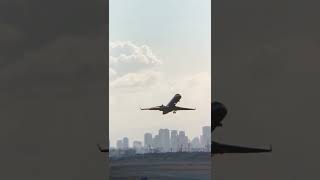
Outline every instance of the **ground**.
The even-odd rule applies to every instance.
[[[110,179],[113,180],[207,180],[211,179],[211,157],[210,153],[202,153],[173,153],[151,154],[139,155],[118,159],[110,159],[110,172],[111,174]]]

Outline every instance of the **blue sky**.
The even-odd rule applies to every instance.
[[[201,127],[210,124],[210,92],[211,42],[211,0],[110,0],[109,31],[111,59],[114,60],[109,69],[112,73],[110,81],[110,139],[112,146],[117,139],[128,136],[142,141],[143,132],[154,132],[163,127],[171,129],[184,129],[191,138],[201,133]],[[141,112],[136,110],[141,106],[154,106],[167,103],[175,93],[181,93],[183,97],[179,105],[197,107],[197,112],[179,112],[175,115],[168,115],[164,116],[159,112]],[[169,118],[171,122],[163,120]],[[122,101],[131,101],[126,103]]]

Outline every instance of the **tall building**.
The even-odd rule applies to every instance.
[[[116,144],[117,149],[123,149],[123,144],[122,140],[118,140]]]
[[[160,149],[161,148],[160,139],[159,135],[155,135],[153,139],[153,147],[156,149]]]
[[[211,127],[209,126],[205,126],[202,128],[203,134],[204,135],[208,137],[211,137]]]
[[[204,135],[201,135],[200,137],[200,141],[202,148],[205,148],[206,144],[206,139]]]
[[[208,150],[210,150],[211,144],[211,127],[209,126],[204,126],[202,129],[201,143],[202,147]]]
[[[211,126],[203,126],[202,129],[202,133],[199,139],[199,136],[192,139],[192,142],[188,137],[184,131],[173,130],[165,129],[159,129],[158,133],[154,136],[150,133],[144,133],[144,141],[133,141],[132,146],[136,153],[147,153],[176,152],[181,152],[204,151],[211,151]],[[118,140],[116,145],[118,149],[127,150],[130,148],[129,141],[129,137],[125,137],[121,140]]]
[[[185,132],[183,131],[179,131],[179,137],[181,137],[185,136]]]
[[[185,136],[185,132],[183,131],[179,131],[178,140],[178,151],[187,151],[188,147],[188,138],[189,137]]]
[[[129,149],[129,139],[126,137],[124,137],[123,140],[123,149]]]
[[[140,141],[134,141],[133,143],[133,147],[136,151],[140,151],[142,148],[142,142]]]
[[[150,133],[145,133],[144,136],[144,147],[149,150],[151,149],[152,145],[153,137],[152,139],[152,134]]]
[[[200,149],[201,147],[200,139],[197,137],[193,138],[193,140],[191,142],[191,144],[192,148],[196,149]]]
[[[170,133],[169,129],[161,129],[159,130],[160,146],[163,152],[168,152],[170,149]]]
[[[170,151],[175,152],[179,151],[178,150],[178,134],[177,130],[172,130],[171,133],[171,138],[170,142],[171,146],[169,147],[171,147]]]

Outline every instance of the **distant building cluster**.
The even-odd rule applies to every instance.
[[[150,133],[144,133],[144,142],[138,141],[133,141],[132,146],[129,145],[129,138],[125,137],[121,140],[117,140],[116,148],[112,150],[114,153],[118,153],[121,151],[122,153],[136,151],[134,152],[138,154],[149,153],[154,153],[177,152],[211,152],[211,126],[203,126],[202,129],[202,134],[198,137],[193,138],[192,140],[186,135],[184,131],[171,130],[167,129],[160,129],[157,134],[153,135]]]

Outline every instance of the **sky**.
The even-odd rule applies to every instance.
[[[109,135],[111,146],[115,145],[116,140],[128,137],[132,140],[143,140],[144,133],[149,132],[155,135],[160,128],[166,128],[186,131],[186,135],[192,138],[200,135],[202,127],[210,124],[211,80],[211,20],[210,11],[211,0],[198,1],[194,0],[179,0],[173,1],[169,0],[159,1],[139,0],[135,1],[125,0],[110,0],[109,25],[109,113]],[[157,106],[162,104],[166,105],[176,93],[180,93],[183,97],[177,106],[196,108],[196,111],[187,111],[164,115],[158,111],[140,111],[139,108]]]

